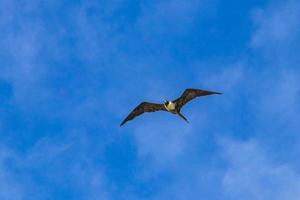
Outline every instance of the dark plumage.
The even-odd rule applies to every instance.
[[[215,94],[221,94],[223,93],[209,91],[205,90],[195,89],[186,89],[180,97],[173,102],[176,103],[176,108],[177,108],[179,112],[181,108],[187,103],[193,99],[200,96],[203,96]]]
[[[121,124],[121,126],[127,122],[127,121],[131,120],[137,116],[143,114],[145,112],[153,112],[161,110],[166,111],[167,111],[163,104],[158,104],[146,102],[142,102],[127,116]]]
[[[195,89],[186,89],[181,96],[177,99],[173,101],[167,101],[163,104],[159,104],[147,102],[143,102],[138,105],[124,120],[121,124],[120,126],[124,125],[127,121],[131,120],[145,112],[166,111],[170,112],[179,116],[187,122],[189,121],[180,113],[181,108],[187,103],[193,99],[200,96],[203,96],[215,94],[221,94],[223,93],[209,91],[205,90]]]

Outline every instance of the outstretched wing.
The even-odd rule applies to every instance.
[[[210,91],[197,89],[186,89],[180,97],[173,102],[176,103],[176,106],[179,112],[183,105],[184,105],[188,102],[197,97],[202,96],[210,95],[215,94],[222,94],[222,93]]]
[[[145,112],[152,112],[159,111],[161,110],[166,111],[166,110],[163,104],[158,104],[146,102],[142,102],[127,116],[121,124],[120,126],[124,125],[127,121],[134,119],[135,117],[140,115],[144,113]]]

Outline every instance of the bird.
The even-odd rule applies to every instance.
[[[130,112],[128,116],[124,119],[120,125],[121,126],[123,126],[127,121],[132,120],[136,117],[146,112],[166,111],[177,115],[181,118],[188,123],[189,123],[185,116],[182,115],[180,111],[181,111],[182,107],[190,101],[197,97],[210,95],[217,94],[221,94],[223,93],[199,89],[187,88],[189,89],[185,89],[185,90],[180,97],[173,101],[164,100],[164,103],[162,104],[147,102],[143,102],[141,103]]]

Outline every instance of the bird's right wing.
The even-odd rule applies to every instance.
[[[124,125],[127,121],[134,119],[135,117],[140,115],[144,113],[145,112],[153,112],[163,110],[161,111],[166,111],[166,110],[163,104],[158,104],[146,102],[142,102],[127,116],[121,124],[120,126]]]

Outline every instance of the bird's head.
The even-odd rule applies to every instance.
[[[165,100],[164,99],[164,104],[167,105],[169,104],[169,101]]]

